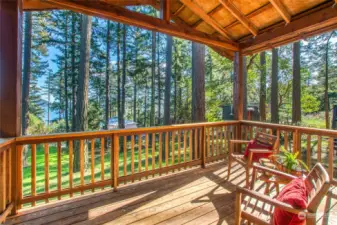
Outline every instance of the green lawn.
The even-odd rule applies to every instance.
[[[45,192],[45,173],[44,168],[45,164],[44,147],[43,145],[37,145],[36,152],[36,193],[41,193]],[[49,190],[52,191],[57,189],[57,150],[56,145],[49,145]],[[23,169],[23,195],[27,196],[31,195],[31,152],[29,148],[27,151],[27,165]],[[69,188],[69,155],[67,146],[62,146],[61,163],[62,161],[62,188]],[[101,162],[100,147],[95,150],[95,180],[99,181],[101,178]],[[110,169],[110,146],[104,156],[105,179],[111,178]],[[88,164],[85,173],[85,183],[91,183],[91,153],[89,153]],[[131,174],[131,149],[128,144],[127,149],[126,165],[127,163],[127,174]],[[124,154],[122,149],[119,155],[119,174],[124,176]],[[135,145],[134,152],[134,170],[136,174],[138,171],[138,160],[139,154],[137,145]],[[73,185],[76,186],[80,184],[80,172],[73,172]],[[155,154],[155,168],[159,168],[159,147],[157,143]],[[152,170],[152,150],[149,146],[148,153],[148,169]],[[145,171],[145,146],[142,146],[142,156],[141,154],[142,162],[142,171]],[[178,163],[178,145],[176,142],[175,147],[175,163]],[[172,154],[171,156],[172,146],[169,146],[169,165],[172,165]],[[184,159],[184,149],[181,145],[181,155],[180,157],[181,163]],[[189,156],[190,150],[187,146],[186,155],[187,162],[189,160]],[[162,161],[163,166],[167,164]]]

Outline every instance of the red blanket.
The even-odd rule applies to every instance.
[[[296,208],[303,209],[307,208],[307,196],[308,196],[306,187],[303,179],[302,178],[298,178],[296,179],[295,179],[284,187],[278,196],[277,199],[278,200],[291,205]],[[305,219],[303,216],[294,214],[280,209],[276,207],[274,213],[274,225],[304,225],[305,223]]]
[[[247,145],[244,156],[247,157],[249,156],[249,153],[250,149],[261,149],[272,150],[272,146],[265,145],[260,143],[258,143],[254,140],[251,140],[249,144]],[[270,153],[260,153],[256,154],[253,154],[253,161],[257,162],[261,158],[267,158],[272,154]]]

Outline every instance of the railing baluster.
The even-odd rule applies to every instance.
[[[194,131],[194,159],[197,160],[198,158],[198,131],[197,127]]]
[[[138,172],[140,173],[142,170],[142,136],[140,133],[138,136]],[[139,180],[141,180],[141,177],[139,177]]]
[[[156,134],[154,133],[152,133],[152,162],[151,160],[152,164],[152,170],[156,169],[155,168],[155,160],[156,162],[155,158],[156,144],[155,145],[156,138]],[[153,176],[154,178],[154,173]]]
[[[134,144],[135,140],[134,141],[135,137],[133,134],[131,137],[131,170],[132,178],[132,182],[134,182],[134,166],[135,168],[134,162],[135,164],[134,160],[135,156],[134,158],[134,152],[135,154],[134,149],[135,142]]]
[[[329,151],[328,155],[329,159],[329,166],[328,173],[330,177],[330,179],[333,179],[334,167],[334,139],[335,138],[331,137],[329,139]]]
[[[193,131],[191,128],[190,132],[189,147],[189,151],[190,163],[193,159],[192,155],[193,153],[193,143],[192,145],[193,141]]]
[[[186,163],[186,159],[187,145],[187,132],[188,131],[184,130],[184,163]],[[186,170],[186,166],[185,164],[185,168]]]
[[[105,138],[102,137],[101,140],[101,147],[100,151],[101,159],[101,181],[104,181],[105,179]],[[104,189],[104,186],[101,188]]]
[[[309,135],[307,135],[307,151],[306,158],[307,164],[310,170],[311,166],[311,136]]]
[[[285,131],[284,136],[284,146],[285,150],[288,150],[288,133],[289,132]]]
[[[82,188],[84,185],[84,140],[81,139],[80,142],[80,184]],[[85,191],[81,190],[81,194],[85,193],[83,192]]]
[[[145,171],[148,172],[148,167],[149,159],[148,154],[149,156],[148,152],[149,148],[148,150],[149,146],[149,137],[148,133],[146,133],[145,140]],[[147,174],[146,177],[147,178],[148,178]]]
[[[94,184],[95,182],[95,139],[91,139],[91,183]],[[92,188],[92,192],[96,191],[95,190],[95,188]]]
[[[201,130],[200,134],[201,138],[201,142],[200,146],[201,152],[201,158],[202,162],[201,164],[202,168],[206,168],[206,132],[205,127],[202,127]]]
[[[175,165],[175,131],[172,131],[172,135],[171,146],[171,165]]]
[[[166,167],[168,167],[169,162],[168,155],[169,157],[168,151],[169,153],[169,132],[166,132],[165,137],[165,155]]]
[[[70,197],[74,196],[73,195],[72,189],[73,187],[73,140],[72,140],[70,141],[69,142],[69,181]]]
[[[211,128],[207,128],[207,157],[210,157],[211,155],[211,144],[210,140],[211,132]]]
[[[32,196],[36,196],[36,144],[32,144],[31,147],[31,194]],[[32,206],[35,206],[35,201],[33,201],[32,204]]]
[[[11,164],[12,160],[12,151],[14,151],[15,150],[10,147],[7,150],[7,176],[8,174],[7,187],[8,203],[12,202],[12,171],[12,167],[15,166]]]
[[[124,136],[123,143],[123,168],[124,176],[128,175],[127,174],[127,136]],[[125,182],[126,184],[126,181]]]
[[[23,156],[23,145],[18,145],[17,148],[17,160],[16,162],[18,163],[17,170],[17,175],[16,173],[17,180],[16,184],[17,188],[18,191],[16,196],[17,202],[17,210],[22,208],[22,204],[18,203],[22,201],[23,195],[22,187],[23,173],[23,160],[22,162]]]
[[[62,188],[62,170],[61,153],[62,149],[61,148],[61,142],[57,142],[57,188],[58,192],[60,192]],[[62,199],[61,198],[61,195],[58,195],[58,200]]]
[[[317,143],[318,141],[317,146],[317,158],[318,162],[319,162],[323,161],[321,159],[321,150],[322,138],[319,134],[317,137]]]
[[[178,148],[178,164],[180,164],[181,160],[181,132],[179,129],[178,134],[178,142],[177,140]]]
[[[6,208],[6,162],[5,164],[6,158],[6,152],[4,151],[2,152],[0,152],[0,194],[1,192],[0,201],[0,213],[2,213]]]
[[[211,128],[208,129],[210,129],[211,143],[211,156],[214,156],[214,130],[212,126]]]
[[[163,148],[162,139],[162,133],[159,133],[159,167],[161,170],[162,166],[162,146]],[[160,174],[161,176],[161,171]]]
[[[45,184],[45,193],[49,193],[49,145],[50,144],[46,143],[44,145],[44,158],[45,162],[44,166]],[[49,200],[47,197],[45,200],[46,204],[47,202],[48,204]]]

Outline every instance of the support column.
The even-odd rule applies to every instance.
[[[234,115],[234,119],[237,120],[242,120],[243,118],[244,110],[244,106],[246,89],[244,82],[246,79],[244,78],[246,69],[246,62],[245,58],[242,54],[241,52],[235,52],[234,61],[234,69],[233,90],[233,95]]]
[[[22,0],[12,0],[10,1],[1,1],[0,4],[0,137],[4,138],[9,137],[15,137],[21,135],[21,74],[22,70],[21,61],[22,31]]]

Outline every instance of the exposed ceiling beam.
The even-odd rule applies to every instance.
[[[219,0],[222,5],[238,20],[254,35],[256,36],[258,34],[258,30],[249,20],[249,19],[244,16],[236,7],[231,1],[227,0]]]
[[[149,16],[136,12],[131,11],[121,7],[115,6],[110,6],[106,4],[102,3],[100,4],[96,2],[84,1],[78,2],[80,1],[58,0],[45,0],[49,3],[61,8],[71,10],[77,12],[99,17],[146,29],[155,31],[185,39],[193,41],[234,51],[238,51],[238,45],[235,43],[222,40],[218,39],[199,31],[195,30],[187,32],[177,24],[170,24],[163,20]]]
[[[47,2],[43,0],[23,0],[23,10],[26,11],[33,11],[50,10],[59,9],[54,5],[50,4]],[[106,3],[109,4],[121,6],[144,5],[150,5],[154,4],[155,0],[98,0]]]
[[[179,14],[185,7],[185,6],[186,5],[182,4],[179,9],[175,12],[174,12],[173,16],[174,14],[175,16]],[[336,0],[336,1],[337,1],[337,0]]]
[[[186,22],[179,18],[177,13],[171,13],[171,19],[177,24],[181,27],[187,32],[193,32],[194,29],[187,24]],[[212,46],[208,46],[220,55],[232,61],[234,60],[234,52],[230,50],[222,48]],[[155,9],[160,10],[160,6],[157,1],[152,5]],[[217,35],[219,34],[212,34],[211,37],[218,38],[222,38],[224,37]],[[181,8],[184,8],[185,6],[183,3],[182,5],[176,12],[179,10],[181,11]]]
[[[291,16],[287,9],[285,7],[283,3],[279,0],[269,0],[270,2],[275,8],[286,22],[286,23],[290,23],[291,19]]]
[[[211,17],[215,14],[220,10],[223,8],[221,4],[220,4],[217,6],[209,12],[207,14]],[[195,28],[203,22],[202,18],[201,20],[200,18],[197,22],[192,25],[193,28]]]
[[[259,8],[253,11],[246,15],[247,18],[250,19],[260,14],[273,7],[272,4],[268,2],[269,3],[267,3]],[[225,29],[230,29],[230,28],[235,26],[241,23],[237,20],[232,23],[226,26]]]
[[[278,26],[274,25],[270,28],[266,29],[266,31],[261,31],[259,35],[255,37],[251,37],[240,41],[240,48],[245,56],[276,47],[303,39],[322,33],[330,31],[337,28],[337,8],[330,5],[328,5],[324,8],[319,8],[319,10],[313,11],[309,13],[305,13],[301,15],[294,17],[290,23],[286,27],[284,22],[279,23]]]
[[[108,4],[118,5],[120,6],[124,6],[141,5],[150,5],[154,3],[152,2],[156,0],[98,0],[104,2]]]
[[[219,33],[230,40],[232,40],[231,36],[230,35],[227,31],[223,29],[221,25],[218,23],[205,12],[201,7],[194,3],[190,0],[179,0],[185,5],[192,11],[201,18],[208,24],[212,27]]]
[[[23,0],[22,7],[24,11],[34,11],[49,10],[53,10],[58,8],[54,5],[52,5],[40,0]]]

